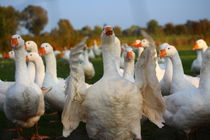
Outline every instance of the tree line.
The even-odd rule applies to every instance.
[[[51,43],[54,49],[61,50],[65,48],[69,48],[75,45],[79,41],[80,41],[83,36],[89,36],[89,40],[87,41],[87,45],[92,45],[94,40],[100,41],[100,35],[102,31],[103,26],[96,25],[92,28],[87,25],[79,30],[74,29],[71,23],[68,19],[60,19],[57,24],[57,27],[53,28],[50,32],[43,32],[44,28],[48,22],[48,16],[47,12],[43,7],[30,5],[21,11],[17,11],[14,7],[10,6],[6,7],[0,6],[0,52],[7,52],[10,48],[10,39],[11,35],[16,33],[19,30],[24,27],[30,32],[23,37],[27,40],[35,40],[38,44],[43,42],[47,42]],[[162,26],[154,19],[149,21],[144,29],[148,32],[154,36],[163,36],[161,37],[170,36],[175,36],[184,35],[210,37],[210,21],[207,19],[203,19],[198,21],[194,21],[188,20],[185,24],[181,24],[175,25],[172,23],[168,23]],[[140,27],[136,25],[132,25],[132,26],[126,29],[122,29],[119,25],[114,27],[115,33],[118,37],[123,38],[134,37],[138,38],[140,35]]]

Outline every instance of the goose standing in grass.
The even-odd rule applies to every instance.
[[[7,118],[19,126],[28,128],[34,126],[39,121],[40,117],[44,114],[45,110],[44,99],[44,94],[50,90],[46,88],[43,92],[40,87],[32,81],[30,80],[28,76],[28,72],[26,64],[26,54],[27,54],[24,48],[24,41],[21,37],[20,35],[13,35],[11,41],[12,46],[14,50],[15,54],[16,61],[15,62],[16,69],[15,74],[15,84],[10,87],[7,91],[5,100],[4,105],[4,111]],[[37,132],[34,136],[35,137],[41,138],[38,134],[38,129]]]
[[[188,88],[198,87],[199,85],[199,80],[201,80],[197,77],[194,77],[187,75],[184,74],[184,71],[181,60],[179,56],[179,54],[177,50],[174,46],[170,45],[166,46],[160,50],[160,56],[161,58],[165,57],[169,57],[171,60],[173,66],[173,70],[171,86],[171,93],[174,93],[180,90],[182,90]]]
[[[88,54],[88,50],[86,48],[84,51],[84,61],[83,59],[82,64],[84,71],[85,77],[88,79],[92,79],[95,75],[95,70],[93,65],[89,60]]]
[[[210,110],[210,101],[209,103],[210,97],[210,70],[209,72],[210,66],[210,48],[208,48],[204,54],[201,68],[200,77],[200,83],[198,88],[189,88],[182,90],[179,91],[172,95],[168,96],[165,97],[166,105],[167,109],[164,115],[164,118],[166,122],[166,124],[183,130],[188,134],[189,134],[190,130],[203,124],[209,123],[210,121],[210,116],[209,118]]]
[[[160,127],[162,127],[162,115],[164,111],[164,103],[160,92],[160,88],[155,74],[154,49],[149,48],[142,54],[141,63],[140,60],[136,66],[135,76],[137,77],[135,84],[129,81],[120,76],[118,71],[120,63],[120,47],[115,46],[115,35],[112,27],[106,26],[103,30],[101,37],[102,41],[102,51],[104,70],[103,77],[97,82],[88,88],[85,87],[84,80],[83,71],[81,70],[79,62],[71,60],[71,64],[75,64],[71,69],[69,83],[67,86],[69,92],[62,115],[63,130],[63,134],[66,138],[72,131],[78,127],[80,121],[85,121],[88,134],[90,138],[103,140],[108,139],[122,140],[123,139],[134,139],[141,140],[141,132],[140,121],[142,114],[148,117],[153,122]],[[74,51],[79,51],[83,49],[81,45],[80,47],[74,49]],[[75,56],[73,60],[77,60]],[[78,56],[80,54],[75,52]]]
[[[56,58],[54,54],[54,52],[52,46],[48,43],[42,43],[40,49],[39,53],[44,56],[46,64],[46,71],[43,83],[43,87],[52,87],[51,91],[46,95],[45,96],[46,101],[55,109],[62,112],[64,104],[66,97],[64,96],[66,96],[64,92],[65,88],[65,80],[57,77],[57,69]]]
[[[199,39],[198,41],[197,39],[195,46],[194,44],[193,50],[196,50],[197,54],[197,58],[193,61],[191,68],[191,71],[195,74],[200,74],[200,70],[202,62],[202,56],[204,52],[205,52],[208,47],[206,43],[203,39]]]
[[[134,77],[134,69],[135,57],[135,53],[131,50],[133,49],[129,47],[125,49],[125,53],[124,58],[125,62],[124,60],[124,70],[123,77],[128,80],[132,82],[135,82]]]

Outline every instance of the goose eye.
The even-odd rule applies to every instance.
[[[20,39],[19,35],[18,38],[19,39]]]
[[[32,56],[32,54],[29,55]]]
[[[167,49],[170,50],[170,48]]]

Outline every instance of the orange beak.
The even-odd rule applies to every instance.
[[[29,62],[29,58],[30,57],[26,56],[26,62]]]
[[[199,45],[196,43],[192,49],[193,50],[195,50],[199,49]]]
[[[132,43],[132,47],[133,46],[136,48],[142,47],[142,43],[141,42],[139,43],[136,41]]]
[[[166,56],[166,50],[164,49],[162,50],[160,50],[160,52],[159,57],[162,58],[165,56]]]
[[[109,27],[105,27],[105,33],[108,37],[109,36],[113,34],[113,28],[108,26]]]
[[[121,48],[121,50],[123,53],[125,49],[123,48]]]
[[[132,52],[127,52],[127,53],[126,57],[129,59],[132,59],[133,57]]]
[[[45,48],[41,47],[39,50],[39,54],[41,55],[45,55],[46,53]]]
[[[9,53],[5,53],[3,56],[4,59],[6,59],[10,58]]]
[[[18,41],[17,38],[11,38],[11,43],[12,47],[16,47],[18,45]]]

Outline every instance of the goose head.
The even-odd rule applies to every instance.
[[[41,57],[39,56],[40,55],[34,52],[31,52],[27,54],[26,59],[27,62],[35,62],[37,58]]]
[[[200,40],[197,40],[193,48],[191,49],[195,50],[206,49],[208,47],[206,43],[203,39],[198,39]]]
[[[15,55],[14,51],[9,51],[8,53],[8,57],[11,59],[15,59]]]
[[[134,61],[135,57],[135,53],[133,52],[132,48],[128,47],[130,48],[126,48],[125,53],[126,51],[124,58],[125,56],[125,61],[130,61],[128,62],[133,61]]]
[[[103,29],[102,34],[101,32],[101,36],[102,44],[108,44],[114,42],[115,42],[115,36],[113,28],[110,26],[105,26]]]
[[[166,44],[162,46],[160,50],[160,55],[159,53],[160,58],[166,57],[170,57],[174,56],[177,52],[176,48],[174,46],[167,44]]]
[[[24,41],[20,35],[16,34],[17,35],[13,35],[11,38],[11,44],[12,48],[17,49],[18,49],[24,46]]]
[[[141,40],[135,40],[132,44],[133,47],[137,48],[142,47],[142,45]]]
[[[40,48],[39,51],[40,56],[41,55],[45,55],[49,54],[53,52],[53,47],[48,43],[42,43]]]
[[[25,49],[29,52],[38,52],[37,48],[37,44],[33,41],[26,41],[25,45]]]

